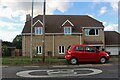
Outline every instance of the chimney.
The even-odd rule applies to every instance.
[[[26,17],[26,22],[31,20],[31,18],[30,14],[27,14]]]

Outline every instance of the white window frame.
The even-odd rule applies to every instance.
[[[65,34],[73,34],[72,33],[72,28],[70,27],[64,27],[64,35]],[[69,32],[69,31],[65,31],[66,29],[65,28],[70,28],[70,32],[70,33]],[[67,30],[68,30],[69,29],[67,29]]]
[[[43,28],[41,27],[35,27],[35,35],[42,35],[43,33]],[[38,29],[38,33],[37,31]],[[41,33],[40,31],[41,29]]]
[[[42,46],[36,46],[36,52],[37,52],[37,54],[42,54],[43,50]],[[40,51],[40,48],[41,48],[41,51]],[[38,49],[37,49],[38,48]],[[38,50],[38,51],[37,51]]]
[[[59,54],[65,54],[65,46],[58,46],[58,52]],[[63,48],[62,47],[64,47],[64,52],[62,51]],[[59,50],[59,47],[60,47],[60,50]],[[60,52],[59,52],[60,51]]]
[[[89,31],[94,28],[90,28],[92,29],[85,29],[85,35],[88,36],[99,36],[99,29],[93,29],[95,30],[95,35],[89,35]],[[98,30],[98,34],[96,34],[96,31]]]

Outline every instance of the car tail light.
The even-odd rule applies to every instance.
[[[69,52],[68,50],[68,54],[71,54],[70,50]]]

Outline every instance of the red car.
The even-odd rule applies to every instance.
[[[110,57],[106,52],[100,51],[94,47],[88,45],[80,44],[82,45],[78,44],[73,44],[75,45],[70,45],[66,51],[65,56],[66,60],[70,62],[72,64],[77,64],[79,62],[99,62],[103,64],[104,63],[109,60]]]

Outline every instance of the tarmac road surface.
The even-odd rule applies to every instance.
[[[69,79],[74,80],[75,78],[75,80],[79,79],[80,80],[81,78],[86,80],[91,80],[89,79],[94,80],[95,78],[95,80],[99,79],[100,80],[104,79],[107,80],[113,80],[111,79],[116,80],[120,77],[117,76],[119,75],[118,72],[119,68],[118,70],[118,63],[116,62],[109,62],[111,63],[101,64],[84,64],[80,65],[82,64],[76,65],[60,65],[48,66],[50,67],[46,66],[47,67],[39,66],[3,66],[2,69],[2,76],[3,80],[7,79],[9,80],[9,79],[13,80],[14,77],[14,80],[21,80],[19,79],[23,80],[27,80],[29,77],[29,80],[37,80],[35,79],[42,80],[56,80],[57,77],[57,80],[65,79],[66,80],[71,80]]]

